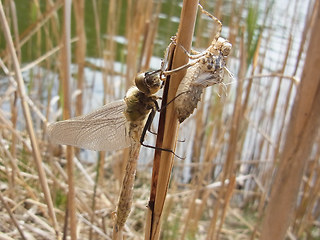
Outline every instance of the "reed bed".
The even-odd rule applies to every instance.
[[[172,161],[161,152],[161,162],[168,165],[167,173],[173,168],[170,180],[160,182],[165,202],[160,203],[158,219],[152,218],[146,207],[154,194],[151,184],[154,150],[142,148],[135,185],[133,208],[124,229],[125,239],[142,239],[161,225],[161,231],[154,235],[162,239],[320,239],[320,178],[319,91],[319,70],[313,64],[319,60],[318,36],[313,30],[319,20],[319,1],[289,1],[285,4],[278,1],[231,1],[200,1],[204,8],[223,22],[222,35],[232,43],[233,49],[227,67],[233,75],[225,74],[225,85],[207,88],[196,112],[179,127],[178,141],[165,142],[172,133],[158,133],[165,137],[164,144],[176,145],[175,153],[186,158]],[[0,66],[0,180],[0,239],[104,239],[111,239],[114,215],[129,150],[97,153],[51,145],[46,130],[47,123],[86,113],[108,102],[123,98],[137,72],[159,68],[170,38],[178,29],[181,6],[179,1],[154,2],[145,0],[131,1],[72,1],[72,8],[66,8],[71,1],[1,1]],[[207,48],[216,32],[215,22],[198,12],[192,46],[198,50]],[[155,145],[155,137],[149,134],[147,142]],[[160,122],[159,129],[169,127]],[[157,129],[157,118],[151,129]]]

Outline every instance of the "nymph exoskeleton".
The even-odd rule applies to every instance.
[[[174,102],[175,107],[180,124],[181,123],[192,114],[201,98],[201,94],[206,87],[216,84],[222,83],[225,71],[229,72],[226,66],[226,60],[231,50],[232,46],[230,42],[220,36],[222,28],[222,25],[220,21],[212,15],[203,9],[203,8],[200,4],[201,11],[215,21],[218,25],[218,30],[210,46],[205,51],[201,52],[192,51],[192,55],[188,53],[183,46],[177,46],[182,48],[188,56],[190,60],[189,63],[178,68],[168,71],[164,71],[164,74],[167,75],[187,68],[187,71],[178,88]]]

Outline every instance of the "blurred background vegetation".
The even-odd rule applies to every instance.
[[[213,230],[220,239],[258,239],[260,225],[283,146],[292,106],[301,77],[315,9],[316,1],[266,0],[262,1],[248,0],[200,1],[206,10],[221,20],[223,25],[222,36],[230,40],[233,47],[227,66],[233,77],[226,73],[224,85],[211,87],[206,90],[196,112],[180,126],[179,138],[186,141],[178,143],[176,153],[187,158],[183,161],[176,158],[163,220],[162,239],[210,239]],[[66,26],[63,9],[65,1],[59,0],[34,1],[16,0],[3,0],[2,2],[21,69],[31,110],[32,120],[52,198],[58,225],[53,227],[40,186],[24,117],[14,83],[13,64],[3,32],[0,32],[0,136],[0,167],[1,193],[28,239],[56,239],[56,230],[62,231],[66,212],[67,192],[64,148],[50,145],[46,135],[46,124],[62,119],[62,80],[65,55],[63,49],[63,30]],[[178,28],[182,1],[114,0],[73,1],[71,13],[71,40],[70,91],[72,116],[86,113],[106,103],[123,98],[127,89],[131,86],[137,72],[160,68],[165,50]],[[75,159],[75,181],[79,239],[109,239],[112,229],[112,213],[115,209],[128,150],[103,153],[78,150]],[[320,182],[319,133],[311,154],[306,160],[307,166],[288,233],[287,239],[320,239],[320,200],[319,196]],[[148,200],[152,167],[153,149],[142,148],[136,181],[134,207],[126,229],[127,239],[143,239],[145,206]],[[209,46],[216,31],[216,23],[199,12],[192,47],[200,52]],[[5,208],[0,206],[0,236],[6,239],[18,239],[22,238]],[[224,176],[230,176],[232,171],[237,176],[228,183],[221,182]],[[153,135],[147,137],[148,144],[154,144],[155,140]],[[228,193],[222,197],[220,189],[222,184]],[[158,118],[153,122],[153,129],[157,128]]]

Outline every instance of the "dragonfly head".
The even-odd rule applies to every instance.
[[[135,84],[139,90],[147,95],[151,95],[155,94],[159,90],[161,86],[160,75],[161,70],[156,70],[158,71],[148,72],[143,72],[138,74],[135,78]]]

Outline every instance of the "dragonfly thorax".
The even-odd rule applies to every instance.
[[[156,99],[157,101],[157,96],[152,95],[148,95],[141,91],[136,87],[134,86],[129,89],[125,98],[125,101],[127,106],[125,111],[125,115],[128,121],[133,122],[141,121],[140,122],[144,123],[144,121],[147,117],[151,110],[156,108],[155,103]]]

